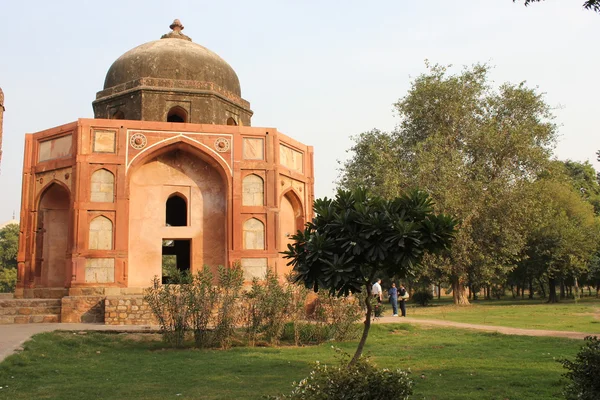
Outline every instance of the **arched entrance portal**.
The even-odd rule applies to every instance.
[[[36,255],[35,282],[37,287],[65,287],[66,281],[68,240],[69,236],[70,206],[70,196],[68,190],[59,184],[53,183],[42,194],[39,201],[37,217],[36,244]]]
[[[227,259],[226,213],[227,187],[225,179],[214,166],[192,152],[188,145],[176,146],[133,168],[130,175],[129,190],[130,194],[129,217],[129,259],[128,278],[130,287],[149,287],[154,276],[168,276],[172,269],[197,271],[205,264],[215,268],[219,265],[226,265]]]

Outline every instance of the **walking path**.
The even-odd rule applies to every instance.
[[[145,331],[151,329],[157,329],[157,326],[139,325],[124,325],[120,326],[99,324],[81,323],[39,323],[34,324],[22,324],[0,325],[0,362],[9,355],[20,349],[22,344],[32,336],[38,333],[57,330],[80,331],[86,330],[101,331]],[[581,339],[594,334],[578,332],[543,330],[512,328],[507,327],[471,324],[455,322],[443,320],[433,320],[397,317],[381,317],[372,322],[376,324],[389,323],[406,323],[428,325],[433,326],[452,327],[502,333],[509,335],[538,336],[560,337],[574,339]]]
[[[374,323],[409,323],[447,327],[452,327],[502,333],[508,335],[513,335],[547,337],[558,337],[574,339],[582,339],[588,336],[600,336],[599,334],[585,333],[581,332],[549,330],[527,329],[485,325],[473,324],[456,322],[444,320],[439,320],[421,319],[402,317],[382,317],[375,320]]]

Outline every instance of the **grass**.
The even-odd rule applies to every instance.
[[[548,304],[541,300],[481,300],[474,302],[469,306],[458,307],[453,305],[450,299],[435,300],[430,306],[424,307],[417,306],[410,302],[407,308],[407,316],[416,318],[429,319],[438,319],[466,323],[533,329],[586,332],[584,333],[600,334],[600,300],[595,298],[586,298],[577,302],[570,300],[565,300],[555,304]]]
[[[265,395],[289,392],[291,382],[306,377],[316,360],[327,363],[336,363],[331,343],[312,347],[255,348],[234,348],[230,350],[166,350],[160,341],[153,340],[152,336],[100,333],[75,334],[70,331],[38,334],[24,345],[24,351],[7,358],[0,366],[0,399],[166,399],[261,399]],[[573,358],[583,342],[575,340],[543,337],[520,337],[453,329],[435,329],[399,324],[373,325],[365,350],[380,367],[410,368],[416,382],[414,399],[478,399],[559,399],[562,388],[561,375],[564,371],[556,359],[565,357]],[[356,346],[356,341],[336,344],[351,354]]]

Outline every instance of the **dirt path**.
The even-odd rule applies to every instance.
[[[596,334],[579,332],[550,330],[528,329],[506,327],[474,324],[463,323],[444,320],[421,319],[401,317],[383,317],[375,320],[374,323],[378,324],[385,323],[406,323],[428,325],[433,326],[452,327],[464,329],[480,330],[490,332],[496,332],[509,335],[533,336],[548,337],[559,337],[573,339],[582,339],[587,336],[600,335]]]

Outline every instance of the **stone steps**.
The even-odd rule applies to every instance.
[[[38,323],[53,323],[60,322],[61,308],[61,299],[0,299],[0,324],[15,324]]]

